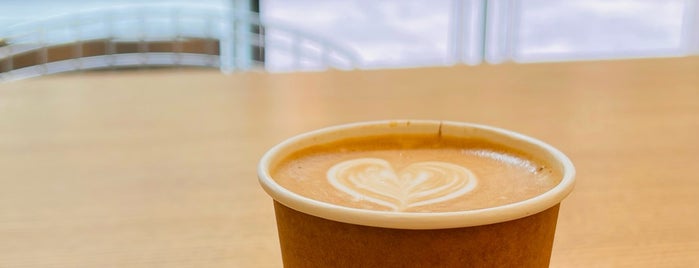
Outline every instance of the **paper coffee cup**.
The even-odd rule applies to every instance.
[[[258,167],[258,176],[263,189],[273,198],[284,267],[547,267],[550,259],[558,212],[559,204],[573,190],[575,170],[570,160],[560,151],[541,141],[513,132],[488,126],[456,122],[413,120],[356,123],[326,128],[295,136],[273,147],[262,158]],[[551,189],[541,194],[523,201],[488,208],[451,212],[401,212],[368,210],[347,207],[319,201],[297,194],[279,185],[270,175],[270,170],[283,159],[301,149],[312,145],[350,138],[390,134],[430,134],[438,132],[448,136],[483,139],[525,152],[540,159],[562,176],[559,183]]]

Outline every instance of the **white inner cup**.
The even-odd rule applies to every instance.
[[[402,229],[437,229],[467,227],[497,223],[521,218],[538,213],[559,204],[573,189],[575,180],[575,169],[571,161],[562,152],[539,140],[514,132],[489,126],[458,122],[423,120],[393,120],[353,123],[320,129],[292,137],[276,145],[264,154],[258,165],[258,178],[263,189],[276,201],[292,209],[311,215],[335,221],[369,226]],[[270,175],[270,170],[282,160],[294,152],[313,145],[331,142],[353,137],[360,137],[393,134],[439,134],[447,136],[470,138],[480,138],[525,152],[545,162],[547,166],[558,171],[562,176],[560,182],[553,188],[532,198],[509,204],[481,209],[447,212],[409,212],[379,211],[354,208],[323,202],[297,194],[279,185]]]

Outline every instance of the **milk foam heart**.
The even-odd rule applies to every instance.
[[[359,158],[338,163],[330,168],[327,173],[327,178],[330,184],[338,190],[350,195],[357,201],[366,200],[390,208],[395,211],[404,211],[410,208],[442,202],[456,198],[471,192],[478,184],[476,176],[468,169],[459,165],[437,161],[431,161],[414,163],[400,170],[396,171],[388,161],[378,158]]]

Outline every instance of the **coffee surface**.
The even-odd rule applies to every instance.
[[[559,183],[561,176],[541,162],[515,150],[483,140],[431,135],[387,135],[347,139],[302,149],[281,160],[272,170],[272,178],[282,186],[301,195],[321,201],[349,207],[373,210],[412,212],[441,212],[470,210],[498,206],[528,199],[547,191]]]

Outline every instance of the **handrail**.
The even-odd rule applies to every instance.
[[[261,21],[257,13],[235,11],[231,9],[205,5],[184,5],[143,4],[139,5],[126,5],[92,9],[56,15],[14,25],[6,28],[0,34],[7,44],[0,47],[0,79],[9,80],[19,79],[33,75],[42,75],[65,71],[115,67],[119,57],[145,57],[132,66],[151,65],[177,65],[217,67],[226,72],[259,68],[261,62],[256,62],[251,55],[252,47],[265,48],[268,44],[263,33],[271,30],[289,35],[299,41],[300,50],[288,49],[295,59],[295,64],[304,61],[316,61],[320,66],[344,69],[356,68],[362,63],[356,53],[325,38],[307,33],[272,21]],[[182,54],[199,54],[206,56],[204,61],[178,61],[166,62],[162,60],[167,51],[150,52],[153,42],[172,42],[173,48],[169,57],[173,59],[181,58]],[[188,51],[173,47],[188,41],[215,40],[216,49],[209,51]],[[82,64],[75,64],[86,54],[83,46],[102,42],[105,47],[99,49],[103,53],[89,54],[91,62],[102,58],[102,64],[92,64],[89,68]],[[54,61],[49,53],[55,52],[67,45],[74,51],[71,58]],[[33,59],[35,64],[27,66],[14,63],[22,57]],[[118,51],[118,44],[129,44],[138,48],[126,52]],[[60,64],[72,64],[75,68],[50,68]],[[308,51],[320,51],[321,58],[312,57]],[[146,57],[158,53],[159,61],[151,61]],[[211,64],[211,58],[215,58],[216,64]],[[252,30],[255,27],[259,33]]]

